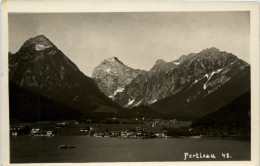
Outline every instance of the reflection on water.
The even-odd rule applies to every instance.
[[[104,138],[77,136],[39,137],[20,136],[16,137],[11,137],[11,163],[47,163],[74,162],[117,162],[140,161],[184,161],[184,152],[193,153],[199,152],[209,154],[214,153],[218,159],[210,159],[213,160],[250,160],[250,141],[232,140],[223,140],[219,138],[204,138],[200,139],[182,138],[149,139]],[[59,149],[59,145],[75,145],[78,147],[74,149]],[[222,153],[228,153],[233,157],[228,159],[222,159]],[[190,160],[196,161],[203,160],[211,160],[209,159],[187,159]]]

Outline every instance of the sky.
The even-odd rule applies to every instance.
[[[172,61],[178,58],[182,55],[186,55],[190,53],[197,53],[207,48],[215,47],[223,51],[229,52],[250,63],[250,16],[249,12],[236,12],[156,12],[100,13],[81,13],[37,14],[33,13],[29,14],[9,14],[9,50],[13,53],[17,52],[24,42],[30,38],[39,35],[44,35],[49,39],[69,58],[75,63],[84,74],[91,77],[94,69],[99,64],[105,59],[112,57],[116,57],[128,66],[137,69],[150,70],[155,63],[157,59],[163,59],[166,61]]]

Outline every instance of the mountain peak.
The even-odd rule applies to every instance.
[[[96,82],[103,93],[105,93],[109,98],[114,99],[115,96],[121,94],[126,86],[127,85],[135,78],[139,75],[145,72],[145,71],[134,69],[125,65],[116,57],[111,57],[102,61],[102,63],[95,67],[95,68],[92,74],[92,77]]]
[[[43,50],[50,47],[54,46],[54,45],[48,38],[43,35],[38,35],[34,37],[29,39],[23,44],[22,48],[28,47],[29,46],[33,46],[36,50],[40,51],[38,50]]]
[[[155,64],[156,65],[161,64],[166,62],[162,59],[158,59]]]
[[[111,57],[109,58],[108,59],[108,60],[117,61],[118,61],[120,60],[116,57]]]
[[[39,40],[44,40],[42,39],[47,40],[45,39],[49,40],[47,37],[41,34],[42,35],[38,35],[32,38],[32,39]]]
[[[122,62],[116,57],[111,57],[105,60],[111,63],[118,63],[123,64],[123,62]]]
[[[201,51],[201,53],[218,53],[219,51],[220,50],[214,47],[210,47],[212,48],[208,48]]]

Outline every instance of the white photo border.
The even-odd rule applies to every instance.
[[[239,166],[259,165],[259,142],[260,138],[259,131],[259,100],[260,102],[259,93],[259,43],[259,2],[168,2],[164,1],[160,2],[139,2],[129,1],[121,2],[115,1],[105,2],[97,1],[99,2],[89,1],[22,1],[2,1],[2,37],[1,64],[1,114],[0,118],[1,126],[1,165],[33,165],[61,165],[65,166],[70,165],[119,165],[126,166],[130,165],[143,166],[157,165],[161,166],[170,165],[181,166],[185,165],[204,166],[234,165]],[[99,12],[195,12],[198,11],[250,11],[250,53],[251,75],[251,161],[210,161],[180,162],[127,162],[105,163],[52,163],[30,164],[10,164],[10,149],[9,126],[9,108],[8,85],[8,17],[8,13],[76,13]]]

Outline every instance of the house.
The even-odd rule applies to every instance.
[[[93,127],[89,127],[90,132],[91,131],[94,131],[96,129]]]
[[[136,135],[138,137],[140,137],[144,134],[141,132],[137,132]]]
[[[12,136],[17,136],[19,134],[16,132],[11,132]]]
[[[39,128],[34,128],[36,129],[32,129],[30,133],[30,135],[40,135],[41,132]]]
[[[136,127],[136,131],[142,131],[142,128],[140,127]]]
[[[104,137],[104,134],[102,133],[94,133],[93,136],[96,137]]]
[[[121,135],[121,131],[111,131],[111,136],[114,137],[119,137]]]
[[[122,131],[121,133],[121,137],[127,137],[128,136],[126,131]]]
[[[160,132],[156,132],[155,135],[156,137],[161,138],[165,138],[166,136],[166,131],[158,131]]]
[[[155,124],[155,122],[149,122],[149,125],[152,127],[156,127]]]
[[[80,130],[81,132],[85,131],[86,132],[90,130],[90,128],[88,127],[86,128],[81,128]]]
[[[56,127],[59,128],[61,128],[69,125],[69,123],[67,122],[58,122],[60,123],[56,123]]]
[[[46,134],[46,136],[54,136],[54,132],[52,131],[47,131]]]

